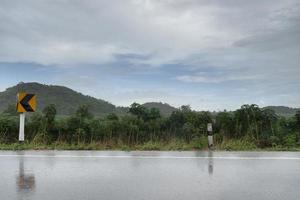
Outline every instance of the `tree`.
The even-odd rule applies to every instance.
[[[74,132],[77,139],[77,143],[81,142],[81,139],[83,143],[84,143],[86,139],[92,137],[90,136],[91,132],[90,121],[91,120],[93,119],[93,115],[89,112],[89,107],[86,105],[82,105],[77,109],[76,114],[73,120],[73,122],[76,122],[77,120],[78,124],[74,127],[76,127]]]
[[[296,115],[295,115],[297,127],[300,128],[300,111],[297,111]]]
[[[106,119],[110,120],[114,120],[118,121],[119,119],[119,118],[115,113],[111,113],[107,115]]]
[[[183,130],[184,137],[187,142],[190,142],[194,133],[194,128],[193,124],[192,124],[188,122],[186,122],[183,126],[182,128]]]
[[[181,134],[181,130],[183,125],[185,122],[185,118],[183,113],[179,110],[180,111],[176,111],[172,112],[171,116],[170,116],[168,121],[169,129],[169,136],[170,138],[170,134],[174,134],[176,135]]]
[[[27,130],[28,130],[26,134],[26,138],[30,139],[28,140],[33,140],[37,134],[39,134],[44,128],[45,130],[45,121],[43,116],[42,113],[38,112],[36,112],[32,114],[26,126]]]
[[[56,110],[56,106],[54,104],[50,104],[50,105],[44,108],[43,111],[44,116],[46,119],[47,125],[52,126],[54,124],[55,118],[57,112]]]
[[[147,116],[147,111],[146,107],[143,106],[137,103],[133,103],[133,105],[132,103],[129,109],[129,113],[130,113],[136,116],[141,119],[144,119],[145,120]]]
[[[191,112],[191,108],[190,105],[183,105],[180,107],[180,111],[185,112]]]
[[[81,107],[80,105],[76,112],[76,116],[81,119],[89,119],[93,118],[93,116],[89,111],[89,106],[85,105],[81,105]]]
[[[47,106],[43,109],[44,118],[45,122],[45,128],[44,132],[48,134],[50,140],[52,140],[52,141],[58,138],[58,131],[56,130],[55,123],[55,119],[57,111],[56,110],[56,106],[53,104],[51,104]]]
[[[147,120],[155,120],[161,118],[160,110],[156,108],[151,108],[148,112],[147,116]]]
[[[259,128],[259,138],[257,141],[257,145],[260,147],[266,147],[271,146],[277,143],[277,138],[275,135],[275,131],[276,123],[278,118],[274,111],[270,109],[264,109],[266,110],[261,110],[258,120]]]
[[[232,138],[234,135],[235,130],[234,117],[233,113],[230,113],[225,111],[217,114],[216,119],[216,127],[218,132],[222,134],[225,138]]]
[[[253,104],[249,105],[248,104],[244,105],[239,109],[234,112],[235,114],[236,128],[236,132],[238,137],[247,135],[253,138],[259,139],[259,125],[258,123],[261,116],[261,111],[257,105]]]
[[[274,134],[274,125],[277,121],[278,120],[278,116],[276,115],[275,111],[270,109],[266,109],[261,112],[261,117],[260,119],[262,127],[261,127],[263,132],[265,130],[270,130],[272,134],[273,136]]]

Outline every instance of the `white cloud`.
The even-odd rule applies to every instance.
[[[185,75],[177,76],[176,79],[180,81],[186,82],[197,83],[220,83],[230,81],[242,81],[253,80],[257,80],[261,77],[253,76],[248,76],[234,75],[236,76],[226,74],[224,75],[214,76],[199,74],[197,75]]]
[[[218,0],[214,1],[194,0],[114,0],[110,1],[100,0],[83,1],[79,0],[69,1],[53,0],[37,1],[33,0],[23,1],[2,0],[0,10],[0,62],[22,62],[43,64],[49,67],[71,68],[84,69],[82,73],[68,73],[53,79],[59,83],[65,84],[83,91],[89,89],[91,85],[97,86],[99,77],[107,75],[107,84],[111,84],[109,76],[114,77],[132,73],[139,72],[134,78],[138,79],[142,71],[146,73],[165,67],[167,72],[160,78],[173,81],[177,80],[172,89],[176,90],[180,84],[200,85],[205,84],[211,87],[218,87],[225,91],[224,94],[216,93],[211,97],[207,97],[207,101],[217,103],[211,100],[218,95],[225,95],[232,92],[235,96],[241,97],[231,101],[235,104],[241,99],[244,103],[248,99],[259,102],[279,104],[287,102],[292,105],[299,105],[299,94],[295,91],[299,88],[300,62],[300,5],[298,0],[274,0],[228,1]],[[126,92],[128,99],[152,100],[159,99],[176,105],[189,103],[187,98],[166,91],[162,93],[156,87],[147,90],[153,97],[141,92]],[[116,84],[103,90],[111,102],[119,102],[123,105],[127,101],[117,94],[122,92],[122,88],[116,89],[114,94],[110,94]],[[89,71],[88,65],[101,65],[100,73],[96,76]],[[261,96],[267,95],[271,98],[260,98],[254,99],[244,94],[249,91]],[[190,103],[196,106],[204,105],[200,97],[195,97]],[[139,91],[139,86],[144,84],[143,80],[130,87],[135,91]],[[230,104],[230,98],[218,100],[220,105]],[[102,85],[88,93],[97,95],[98,90]],[[112,63],[117,63],[118,67],[110,69]],[[205,95],[213,94],[213,91],[204,91]],[[174,64],[172,69],[168,68],[167,64]],[[193,88],[196,94],[201,88]],[[290,94],[295,98],[281,96]],[[225,85],[233,81],[235,85]],[[237,85],[244,90],[236,90]],[[124,60],[124,55],[129,57]]]
[[[235,43],[240,44],[249,37],[255,37],[257,33],[284,28],[282,24],[289,19],[274,18],[280,14],[287,12],[283,9],[294,1],[283,3],[281,1],[265,1],[258,6],[258,2],[244,4],[228,5],[222,1],[216,1],[212,3],[201,1],[143,1],[134,0],[130,1],[74,1],[70,4],[66,1],[23,1],[13,2],[3,0],[0,11],[0,17],[1,32],[0,43],[2,47],[0,51],[0,61],[28,61],[49,64],[58,63],[56,64],[99,63],[112,61],[115,54],[126,53],[135,53],[153,56],[143,62],[147,64],[157,65],[176,62],[186,58],[191,55],[206,52],[208,48],[213,50],[227,48]]]

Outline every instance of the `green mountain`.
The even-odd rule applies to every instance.
[[[9,88],[5,91],[0,93],[0,112],[6,109],[10,105],[16,103],[16,94],[19,92],[24,92],[37,94],[37,107],[38,111],[42,111],[44,107],[50,104],[56,104],[58,115],[66,115],[73,114],[77,108],[81,105],[88,105],[91,112],[95,115],[103,115],[103,114],[115,112],[116,107],[112,104],[106,101],[88,96],[84,95],[66,87],[61,86],[47,85],[36,83],[20,83],[17,85]]]
[[[299,112],[300,108],[292,108],[284,106],[268,106],[263,108],[264,109],[269,109],[274,110],[276,114],[280,116],[291,117],[295,115],[298,110]]]
[[[111,113],[115,113],[119,115],[123,115],[127,113],[129,109],[128,107],[118,107],[106,101],[82,94],[71,89],[66,87],[60,86],[50,85],[46,85],[38,83],[19,83],[18,85],[8,88],[4,92],[0,92],[0,112],[1,112],[8,108],[9,105],[15,105],[16,101],[16,94],[19,92],[24,92],[37,94],[37,110],[42,111],[47,105],[52,104],[56,105],[58,115],[68,115],[73,114],[80,105],[88,105],[90,110],[94,115],[98,116],[102,116]],[[152,102],[150,103],[145,103],[144,106],[149,108],[154,107],[159,109],[163,115],[168,115],[177,109],[167,104],[161,103]]]

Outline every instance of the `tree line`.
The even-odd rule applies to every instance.
[[[65,118],[57,116],[56,106],[52,104],[48,106],[40,113],[34,113],[27,117],[25,130],[26,134],[26,141],[38,144],[48,144],[59,143],[76,144],[103,143],[112,148],[114,145],[122,143],[129,146],[133,146],[150,142],[156,142],[167,143],[174,140],[182,141],[187,144],[194,143],[196,147],[203,148],[206,141],[207,131],[207,123],[213,123],[214,134],[216,143],[221,144],[229,140],[246,140],[251,142],[257,147],[261,148],[279,146],[296,147],[300,146],[300,111],[292,118],[286,118],[281,116],[277,116],[273,110],[259,108],[257,105],[244,105],[235,111],[226,111],[215,113],[194,111],[188,106],[182,106],[169,116],[162,116],[160,112],[157,108],[147,108],[137,103],[133,103],[130,107],[126,115],[119,116],[113,113],[101,118],[93,116],[86,105],[80,106],[74,114]],[[4,112],[0,114],[0,143],[5,144],[16,143],[18,139],[18,127],[19,119],[14,106],[9,106]]]

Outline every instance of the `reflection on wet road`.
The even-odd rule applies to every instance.
[[[23,197],[29,197],[32,192],[34,192],[35,186],[35,178],[33,173],[29,172],[26,171],[24,167],[24,158],[22,157],[20,157],[19,162],[19,172],[17,176],[17,182],[16,180],[18,191],[17,191],[19,198],[17,199],[23,199]]]
[[[82,199],[165,199],[175,200],[184,199],[267,199],[300,199],[299,189],[300,185],[300,153],[246,152],[172,152],[123,152],[71,151],[30,151],[20,152],[0,151],[0,200],[55,199],[67,200]]]

